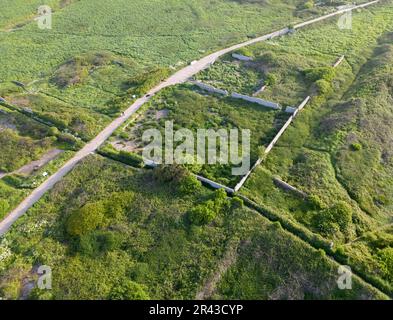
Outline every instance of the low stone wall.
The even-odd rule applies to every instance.
[[[236,191],[233,189],[216,182],[201,176],[197,175],[196,174],[196,178],[203,183],[207,184],[213,188],[216,189],[223,189],[227,192],[232,194]]]
[[[231,97],[234,98],[238,99],[242,99],[249,102],[254,103],[267,107],[277,110],[281,109],[281,106],[277,103],[272,102],[268,101],[262,99],[249,96],[236,93],[232,93]]]
[[[300,190],[283,181],[277,177],[274,177],[273,180],[276,185],[281,188],[287,191],[290,191],[304,198],[308,197],[307,196],[307,194]]]
[[[333,66],[333,68],[336,68],[344,61],[345,57],[344,55],[340,57]]]
[[[298,109],[290,106],[287,106],[285,110],[286,113],[294,114],[296,111]]]
[[[235,53],[233,53],[232,56],[234,58],[241,61],[251,61],[254,60],[250,57]]]
[[[274,138],[268,146],[265,151],[265,155],[267,155],[271,151],[274,146],[278,141],[283,134],[292,122],[294,118],[293,114],[287,121]]]
[[[195,85],[201,89],[202,89],[211,93],[217,93],[215,94],[225,95],[225,96],[229,94],[229,92],[225,90],[219,89],[207,84],[205,84],[201,82],[195,81],[191,81],[192,84]]]

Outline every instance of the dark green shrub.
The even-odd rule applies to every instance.
[[[48,135],[52,136],[56,136],[60,134],[60,132],[57,127],[50,127],[48,131]]]
[[[221,210],[229,204],[229,201],[225,190],[223,189],[219,189],[215,191],[213,199],[215,210],[216,208],[216,212],[220,211]]]
[[[94,257],[101,253],[118,249],[122,245],[123,239],[124,239],[122,235],[114,232],[106,231],[102,231],[98,230],[85,235],[82,235],[79,240],[78,247],[78,251],[83,254]]]
[[[161,165],[154,168],[153,173],[154,178],[161,183],[168,183],[172,182],[179,183],[186,177],[190,174],[189,173],[185,167],[181,165],[175,164],[171,165]]]
[[[253,53],[249,48],[245,47],[238,49],[235,53],[245,56],[249,57],[253,57]]]
[[[313,8],[314,6],[315,5],[313,0],[308,0],[310,1],[305,2],[303,6],[305,8],[303,9],[309,10]]]
[[[99,150],[98,153],[114,160],[122,162],[128,165],[140,168],[144,166],[144,162],[142,157],[134,153],[132,153],[125,151],[118,151],[111,146],[107,145]]]
[[[333,237],[339,237],[341,231],[344,235],[348,235],[350,228],[352,224],[352,209],[350,205],[343,201],[341,201],[329,208],[321,211],[314,217],[314,226],[318,229],[320,233],[326,236]]]
[[[74,236],[81,236],[95,230],[99,227],[105,225],[105,208],[102,202],[96,202],[94,203],[88,203],[78,210],[72,213],[69,217],[66,223],[66,229],[69,235]]]

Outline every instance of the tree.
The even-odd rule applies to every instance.
[[[66,225],[66,229],[68,233],[72,236],[81,236],[95,230],[99,227],[105,225],[105,207],[102,202],[96,202],[94,203],[88,203],[78,210],[71,214],[67,221]]]

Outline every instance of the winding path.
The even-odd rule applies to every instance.
[[[38,187],[13,210],[0,223],[0,236],[6,233],[15,221],[25,213],[30,208],[48,191],[77,165],[80,161],[99,148],[112,134],[117,129],[155,94],[165,88],[174,85],[186,82],[191,77],[212,64],[220,57],[230,52],[249,45],[283,35],[287,34],[290,30],[285,28],[221,50],[211,54],[180,70],[158,85],[149,91],[147,95],[138,99],[126,110],[122,116],[117,118],[111,123],[93,139],[88,143],[69,160],[61,168]],[[294,26],[295,30],[341,14],[360,8],[366,7],[378,3],[380,0],[376,0],[346,9],[339,10],[329,14],[298,24]]]

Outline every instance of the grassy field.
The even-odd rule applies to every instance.
[[[170,1],[157,0],[149,2],[139,0],[93,1],[54,0],[50,1],[4,1],[0,15],[0,52],[2,59],[0,70],[0,97],[5,98],[11,107],[43,121],[61,132],[62,143],[72,144],[74,149],[80,148],[81,140],[88,141],[93,137],[138,97],[175,70],[213,50],[280,27],[288,21],[297,21],[318,13],[297,8],[300,1],[279,2],[274,4],[248,3],[221,0],[216,2]],[[40,30],[34,20],[38,6],[44,4],[49,5],[53,8],[52,30]],[[38,157],[45,149],[30,145],[31,154],[21,156],[12,165],[14,170],[22,162]],[[24,150],[15,150],[3,156],[12,159]],[[18,197],[10,202],[16,204],[26,193],[25,189]],[[2,211],[2,215],[13,207],[6,205]],[[9,194],[9,190],[3,193],[6,198]],[[296,16],[299,10],[304,16]],[[43,142],[50,139],[42,137]],[[23,139],[24,144],[29,139]]]
[[[43,172],[52,172],[59,167],[59,164],[72,154],[72,151],[65,151],[73,148],[67,139],[66,135],[60,132],[55,129],[40,123],[16,111],[13,111],[4,107],[0,107],[0,173],[6,175],[0,179],[0,219],[27,195],[30,190],[35,187],[44,180]],[[28,174],[20,173],[16,171],[29,164],[33,161],[41,159],[45,154],[54,149],[63,149],[65,152],[52,161]]]
[[[307,11],[300,5],[302,1],[293,0],[270,3],[220,0],[215,2],[205,1],[198,2],[173,0],[169,1],[156,0],[148,2],[140,0],[90,1],[53,0],[41,3],[53,6],[52,30],[40,30],[32,19],[36,11],[37,1],[30,1],[26,4],[19,1],[4,5],[6,9],[1,13],[4,21],[0,26],[5,30],[16,28],[13,32],[0,32],[0,50],[2,57],[2,66],[0,70],[0,96],[19,100],[21,94],[24,101],[39,100],[41,107],[36,114],[68,126],[71,131],[76,128],[68,112],[80,118],[83,126],[87,126],[86,132],[76,131],[87,139],[100,130],[108,121],[132,102],[135,90],[141,95],[160,80],[152,70],[164,68],[167,74],[212,51],[283,26],[289,22],[296,22],[331,9],[322,7]],[[17,81],[24,84],[27,90],[21,91],[9,81]],[[27,102],[29,108],[35,108],[34,102]],[[139,85],[143,90],[136,89]]]
[[[372,10],[373,14],[364,12],[354,16],[353,31],[343,32],[328,24],[299,33],[291,37],[281,39],[278,43],[289,51],[309,55],[328,54],[333,57],[346,54],[346,62],[336,70],[331,89],[326,92],[314,92],[312,102],[298,117],[260,168],[252,175],[243,192],[258,203],[268,206],[293,221],[299,222],[332,242],[337,253],[343,256],[349,264],[354,266],[363,274],[371,278],[387,291],[392,292],[391,263],[391,229],[382,227],[392,222],[392,187],[391,180],[392,172],[390,150],[392,136],[390,126],[392,93],[391,88],[391,29],[387,23],[393,19],[390,3],[383,8]],[[277,176],[306,193],[307,199],[284,191],[273,184],[273,178]],[[322,38],[322,34],[330,34],[332,39]],[[360,236],[366,237],[355,241]]]
[[[91,156],[83,162],[22,218],[0,242],[0,296],[7,299],[23,296],[38,299],[193,299],[202,292],[204,298],[245,298],[267,299],[290,298],[297,299],[306,297],[323,298],[346,298],[361,299],[384,298],[384,296],[355,278],[353,290],[341,291],[336,287],[337,265],[323,255],[284,231],[276,224],[272,224],[257,213],[241,206],[234,206],[235,201],[224,198],[220,200],[232,205],[230,209],[220,211],[210,223],[199,226],[190,221],[190,209],[208,199],[217,198],[217,193],[200,187],[189,195],[180,193],[177,184],[161,184],[155,171],[140,171],[97,156]],[[51,266],[53,273],[52,291],[28,290],[28,283],[34,280],[36,267],[43,264]],[[112,207],[98,224],[85,224],[97,220],[101,209]],[[89,214],[90,218],[73,224],[80,214]],[[250,278],[245,278],[246,268],[251,268]],[[295,269],[299,277],[297,282],[292,281]],[[250,282],[254,273],[259,281],[253,281],[252,288]],[[286,291],[282,289],[282,283],[288,283]],[[248,260],[242,260],[246,253]],[[238,279],[235,274],[243,274]],[[278,263],[283,267],[276,269]]]
[[[0,164],[0,171],[5,172],[11,172],[34,160],[36,160],[50,149],[55,147],[57,138],[54,136],[50,137],[50,128],[43,125],[17,112],[0,108],[0,130],[1,134],[0,139],[0,147],[1,151]]]

